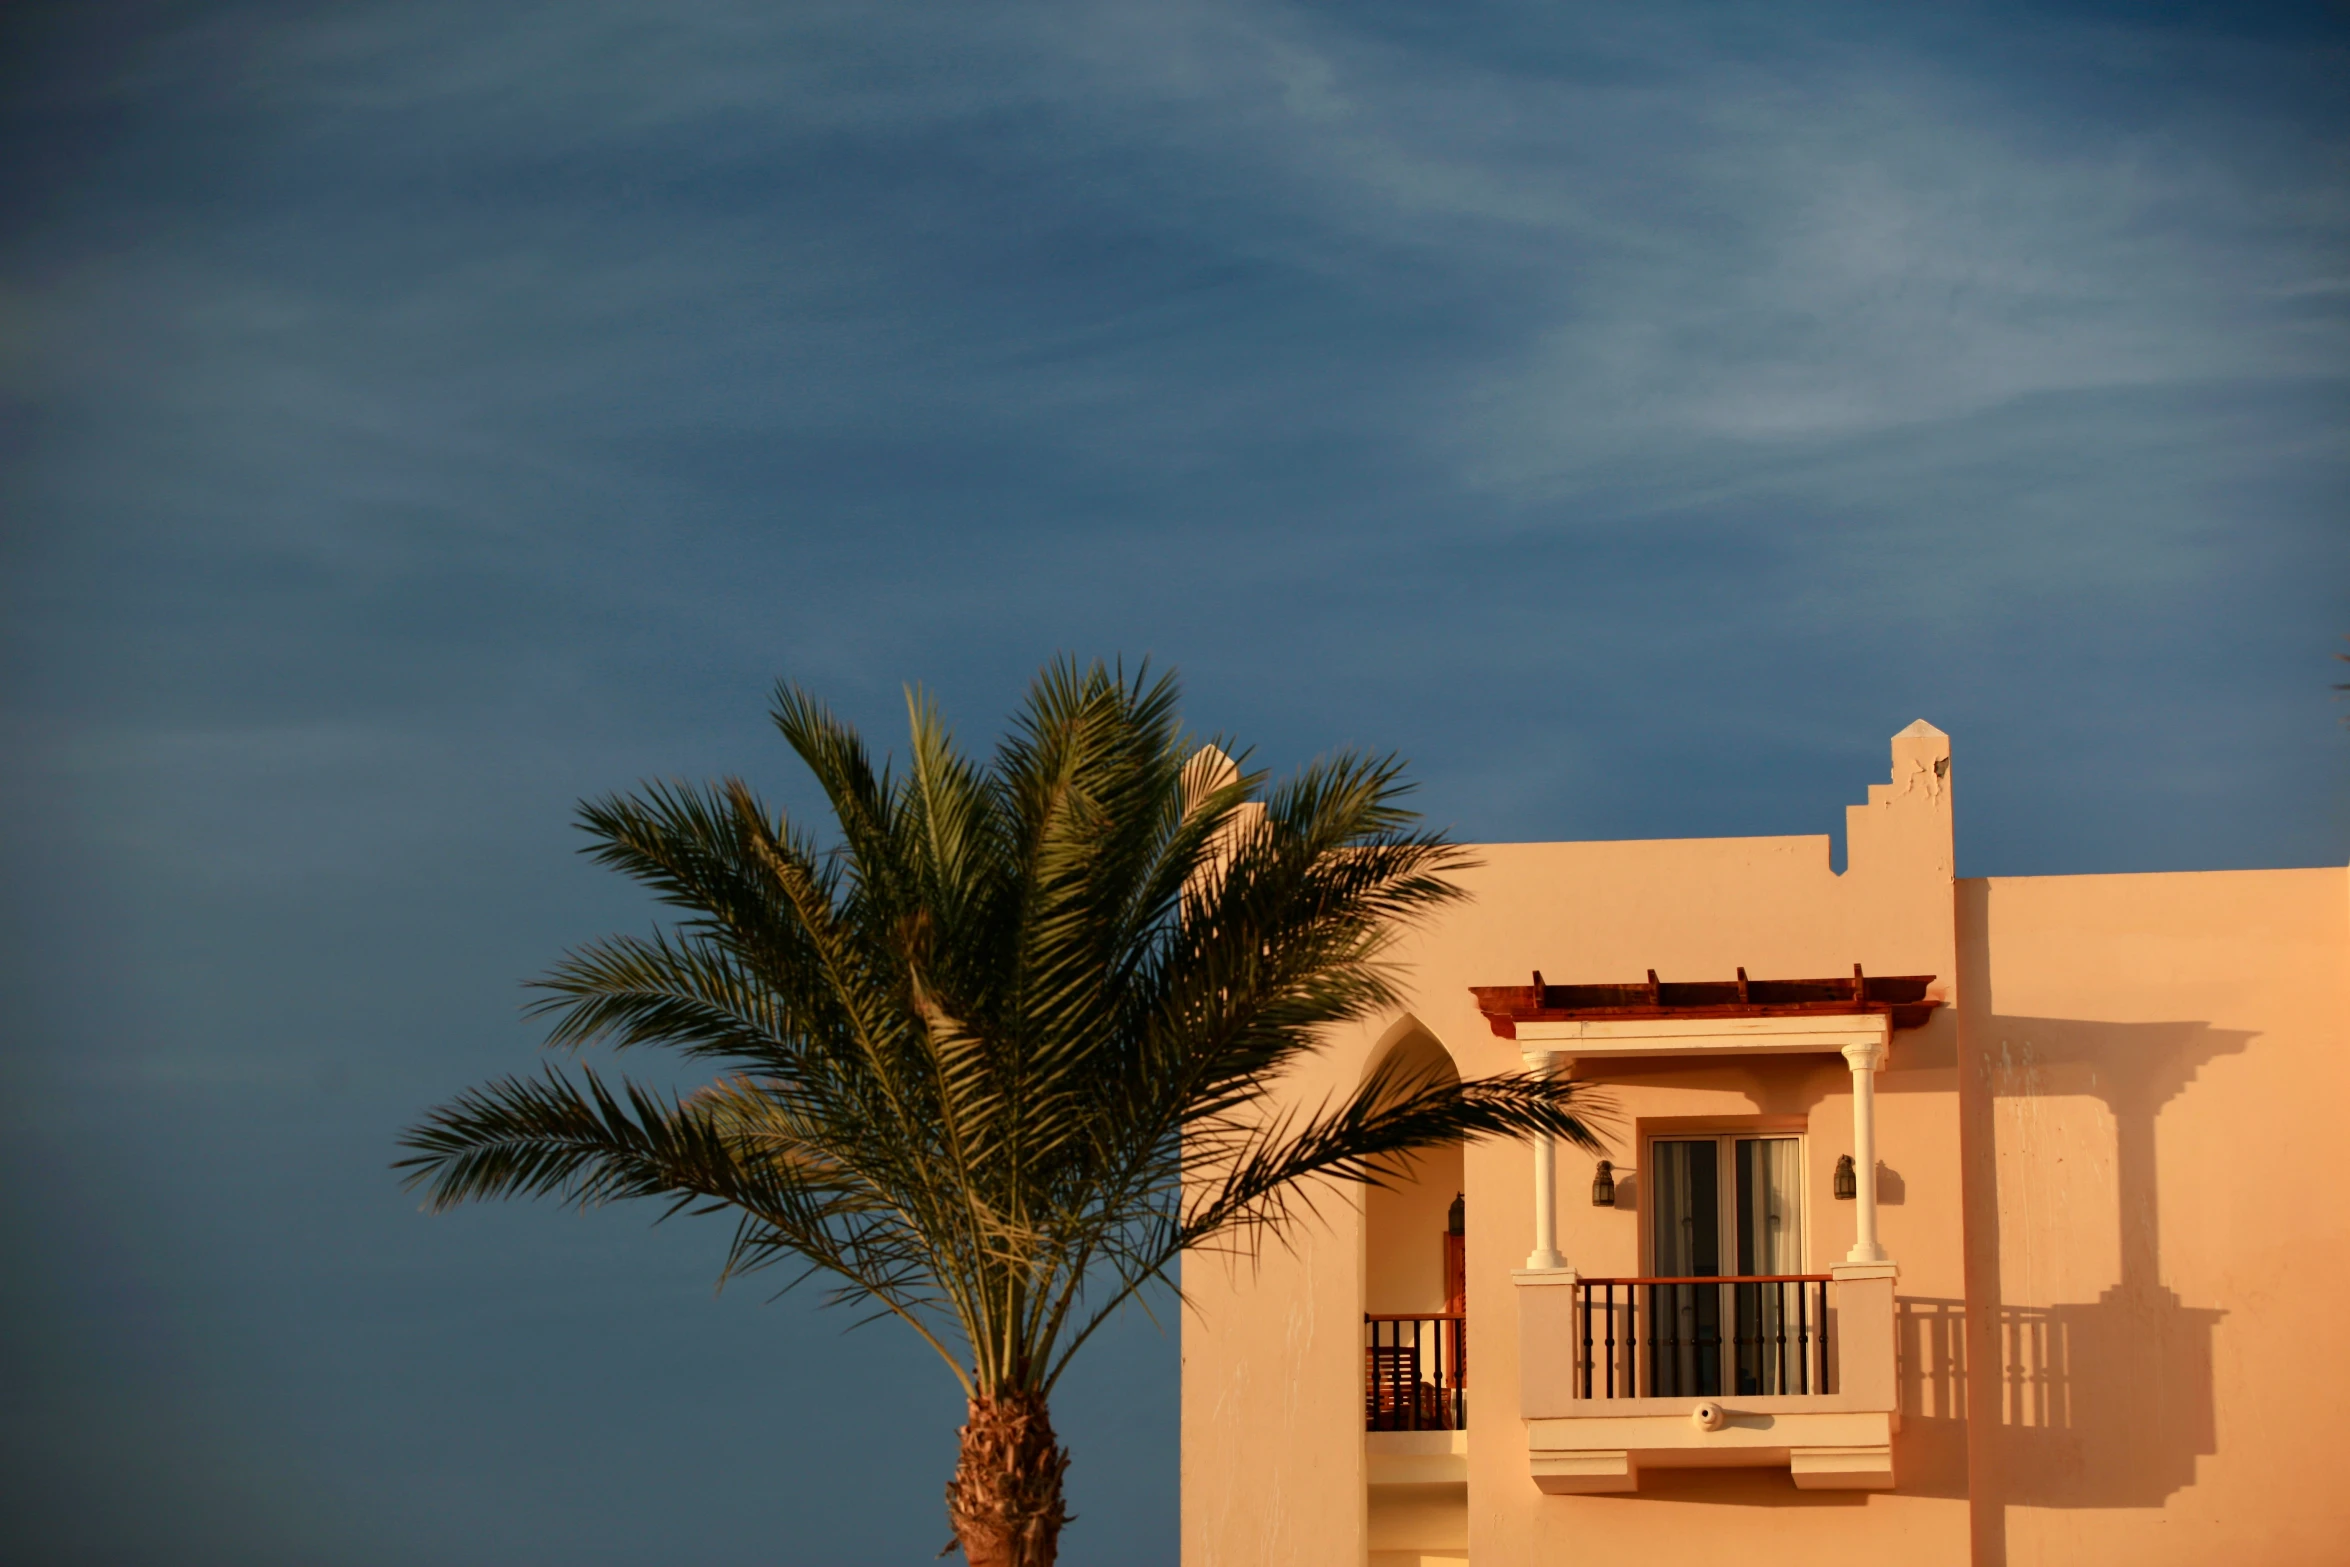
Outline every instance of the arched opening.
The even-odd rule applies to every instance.
[[[1399,1177],[1365,1195],[1365,1413],[1370,1567],[1419,1567],[1467,1561],[1466,1428],[1468,1390],[1466,1228],[1463,1148],[1457,1143],[1429,1149],[1410,1161]],[[1372,1061],[1457,1081],[1459,1073],[1439,1040],[1407,1018],[1383,1042]]]
[[[1454,1143],[1425,1151],[1412,1161],[1403,1180],[1369,1189],[1366,1200],[1366,1312],[1378,1315],[1457,1315],[1466,1309],[1462,1251],[1466,1215],[1456,1211],[1464,1201],[1462,1146]],[[1416,1025],[1392,1045],[1385,1059],[1402,1069],[1458,1080],[1457,1070],[1441,1044]]]

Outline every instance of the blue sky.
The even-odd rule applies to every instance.
[[[2329,690],[2350,621],[2350,31],[2329,8],[1757,7],[446,4],[13,6],[0,24],[0,909],[1,1545],[44,1564],[919,1562],[941,1544],[955,1401],[919,1348],[752,1288],[711,1296],[720,1235],[635,1214],[489,1210],[426,1220],[386,1173],[395,1131],[428,1102],[532,1058],[517,985],[571,943],[648,915],[572,855],[571,802],[648,776],[743,771],[795,808],[810,803],[762,716],[770,682],[795,677],[885,735],[917,680],[982,744],[1052,653],[1150,655],[1183,671],[1191,717],[1285,767],[1342,743],[1406,754],[1431,817],[1469,840],[1830,831],[1916,716],[1954,735],[1963,875],[2320,864],[2350,859],[2350,748]],[[1070,1562],[1174,1562],[1174,1347],[1139,1318],[1099,1348],[1062,1411],[1077,1457]]]

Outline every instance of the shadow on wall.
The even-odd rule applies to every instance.
[[[1978,1500],[2054,1508],[2153,1507],[2194,1481],[2197,1457],[2215,1452],[2214,1342],[2224,1311],[2190,1306],[2162,1282],[2155,1128],[2162,1109],[2189,1087],[2204,1062],[2244,1050],[2254,1035],[2213,1029],[2202,1023],[2116,1024],[2079,1020],[1994,1016],[1986,1020],[1967,1098],[1978,1132],[1972,1146],[2005,1183],[1969,1215],[1982,1315],[1972,1339],[1973,1359],[1992,1362],[1993,1386],[1973,1388],[1975,1417],[1997,1427],[1976,1455],[1995,1464],[1994,1474],[1976,1476]],[[2053,1150],[2033,1145],[2032,1100],[2101,1098],[2111,1112],[2119,1279],[2092,1302],[2008,1305],[2001,1270],[2021,1247],[2105,1244],[2105,1238],[2057,1231],[2001,1236],[2003,1215]],[[1968,1409],[1969,1339],[1962,1302],[1915,1297],[1898,1302],[1903,1406],[1930,1423],[1964,1417]],[[2072,1224],[2107,1223],[2103,1215],[2074,1209]]]

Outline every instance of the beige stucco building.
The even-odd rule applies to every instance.
[[[1294,1092],[1308,1101],[1348,1088],[1397,1050],[1472,1077],[1534,1065],[1589,1081],[1610,1107],[1607,1182],[1588,1153],[1493,1142],[1426,1157],[1412,1185],[1322,1200],[1323,1219],[1252,1263],[1194,1257],[1184,1269],[1182,1546],[1186,1567],[1545,1567],[1602,1562],[2129,1564],[2349,1562],[2350,1220],[2341,1152],[2350,1130],[2350,870],[1954,879],[1949,739],[1922,722],[1893,737],[1891,777],[1848,813],[1846,870],[1832,871],[1827,837],[1481,845],[1469,900],[1407,942],[1403,1007],[1336,1042]]]

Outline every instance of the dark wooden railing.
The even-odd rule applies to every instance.
[[[1443,1314],[1366,1314],[1365,1319],[1367,1367],[1366,1388],[1366,1429],[1370,1431],[1464,1430],[1466,1415],[1465,1313]]]
[[[1829,1294],[1831,1275],[1591,1278],[1577,1280],[1574,1319],[1579,1339],[1577,1362],[1581,1398],[1824,1394],[1832,1391]]]

